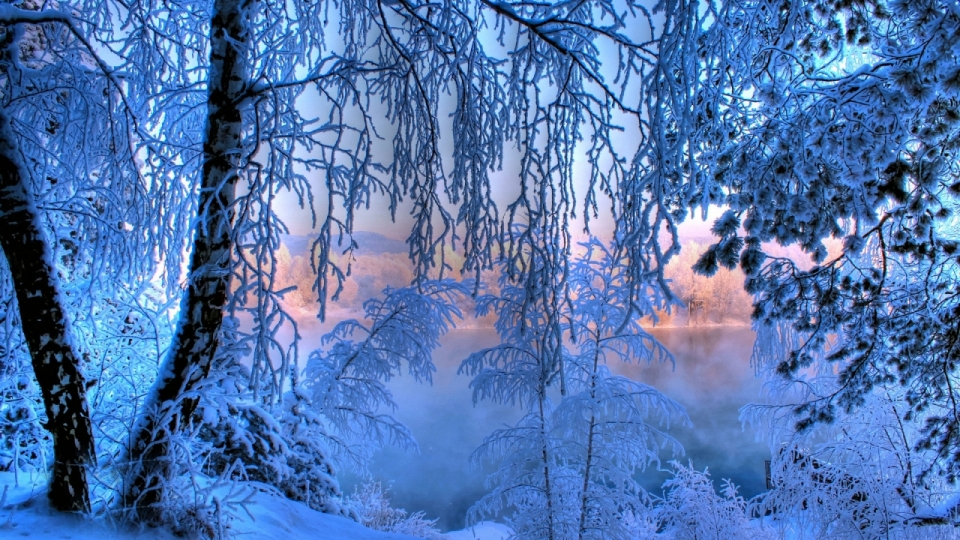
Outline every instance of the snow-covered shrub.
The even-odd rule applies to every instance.
[[[827,535],[833,538],[859,538],[863,533],[874,538],[887,532],[884,502],[890,502],[892,511],[897,504],[895,490],[885,494],[877,483],[886,483],[885,478],[862,474],[864,469],[829,451],[793,445],[779,449],[771,463],[771,474],[775,488],[766,494],[763,505],[783,523],[795,521],[819,536]],[[832,456],[842,461],[836,462],[826,461]]]
[[[771,447],[771,490],[762,497],[761,510],[772,516],[770,522],[786,534],[800,538],[892,538],[899,539],[960,537],[960,496],[949,478],[949,465],[938,456],[940,448],[924,442],[931,419],[951,413],[950,408],[930,405],[919,407],[914,399],[918,390],[895,383],[879,386],[862,395],[858,407],[836,411],[831,422],[803,423],[797,413],[809,404],[835,399],[842,383],[835,373],[835,364],[817,356],[817,363],[797,377],[772,376],[769,384],[769,403],[744,408],[741,418],[759,427]],[[760,327],[753,360],[762,373],[771,375],[778,359],[805,337],[787,327]]]
[[[445,538],[435,526],[436,520],[426,519],[423,511],[408,515],[407,511],[393,507],[386,492],[380,482],[370,482],[363,485],[344,501],[345,505],[356,514],[358,521],[366,527],[380,531],[404,534],[432,540],[440,540]]]
[[[157,285],[142,284],[134,288],[118,287],[111,293],[89,300],[90,305],[78,308],[72,316],[75,341],[85,360],[84,365],[91,386],[88,394],[91,420],[96,442],[97,459],[101,466],[99,471],[90,477],[91,502],[95,511],[112,511],[117,495],[123,488],[123,474],[127,466],[127,447],[130,431],[143,405],[142,399],[157,376],[159,361],[172,333],[173,305]],[[191,442],[190,455],[204,456],[206,452]],[[182,437],[188,437],[195,431],[187,430]]]
[[[203,388],[197,421],[200,428],[200,437],[209,444],[210,451],[205,460],[204,473],[209,475],[260,482],[277,490],[289,499],[302,502],[313,509],[327,513],[353,517],[340,503],[341,495],[327,444],[329,437],[325,423],[298,387],[283,394],[279,403],[255,398],[249,388],[250,375],[248,367],[239,359],[244,351],[237,342],[232,344],[233,355],[224,355],[216,371],[217,377]]]
[[[169,454],[171,475],[148,477],[145,489],[137,493],[142,497],[151,497],[149,490],[161,490],[165,495],[150,505],[150,522],[155,526],[164,526],[179,536],[200,540],[221,540],[228,537],[226,531],[230,521],[242,510],[240,506],[246,503],[249,493],[236,481],[245,480],[243,463],[236,461],[220,471],[209,465],[212,456],[216,455],[216,449],[210,439],[201,435],[207,426],[195,422],[169,438]],[[138,522],[138,500],[128,501],[121,499],[128,504],[108,506],[105,510],[121,521]],[[111,493],[123,493],[124,488],[116,485]]]
[[[888,444],[890,440],[877,439],[872,441],[859,440],[842,450],[831,448],[839,440],[810,447],[790,446],[781,448],[772,461],[771,469],[774,488],[763,496],[761,509],[772,517],[769,522],[780,534],[801,540],[825,538],[837,539],[886,538],[899,540],[960,538],[958,529],[957,498],[941,480],[918,481],[900,468],[904,463],[897,463],[877,449]]]
[[[165,487],[166,495],[162,502],[162,522],[178,536],[194,540],[227,540],[231,538],[230,523],[239,516],[248,514],[248,508],[256,489],[269,490],[269,486],[261,487],[253,486],[245,482],[237,482],[234,478],[241,474],[242,467],[238,462],[222,474],[214,477],[207,476],[191,464],[203,462],[196,456],[187,456],[183,448],[178,448],[176,451],[179,457],[194,458],[184,470],[180,470],[178,475],[170,479]],[[192,437],[192,442],[197,441],[198,437]]]
[[[0,471],[23,470],[45,470],[46,460],[50,443],[48,434],[40,428],[37,410],[43,411],[39,395],[30,379],[25,374],[0,379]],[[0,369],[6,369],[4,365],[0,362]],[[1,345],[0,355],[4,354]]]
[[[224,400],[223,406],[224,415],[205,409],[208,419],[216,417],[216,423],[208,424],[205,435],[211,442],[213,449],[209,458],[207,470],[218,475],[224,475],[237,465],[242,467],[234,470],[240,477],[273,486],[289,499],[303,502],[313,509],[328,513],[354,517],[340,503],[340,490],[325,442],[328,438],[322,421],[310,407],[308,401],[293,393],[287,393],[283,403],[269,409],[246,400]]]
[[[691,465],[686,466],[674,460],[671,464],[673,477],[664,483],[664,497],[657,505],[656,514],[663,530],[662,538],[672,540],[763,540],[775,538],[772,530],[760,528],[750,522],[750,505],[737,491],[736,487],[729,479],[723,482],[721,493],[717,493],[707,471],[700,472]]]
[[[416,379],[429,381],[434,369],[431,354],[439,339],[460,315],[453,299],[465,289],[453,281],[421,283],[419,287],[385,290],[383,299],[370,299],[365,304],[366,321],[347,320],[339,324],[321,340],[330,347],[312,352],[302,378],[293,363],[288,388],[277,401],[264,397],[272,394],[263,392],[259,400],[250,387],[250,372],[241,360],[227,360],[215,370],[218,379],[205,387],[201,408],[202,436],[212,447],[204,470],[209,474],[221,475],[238,463],[240,476],[272,486],[285,496],[323,512],[357,518],[343,503],[335,470],[341,465],[363,470],[373,452],[385,444],[414,445],[408,429],[382,410],[396,407],[384,383],[407,369]]]
[[[922,454],[930,450],[911,446],[918,433],[915,425],[898,417],[896,411],[902,408],[903,402],[876,394],[868,397],[868,403],[861,409],[841,416],[836,424],[794,435],[792,442],[773,449],[771,472],[773,487],[762,499],[762,508],[776,518],[775,523],[781,528],[794,530],[802,538],[932,538],[952,530],[952,537],[960,537],[954,526],[960,519],[956,489],[938,475],[922,475],[922,464],[930,458]]]

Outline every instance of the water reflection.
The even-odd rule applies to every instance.
[[[410,512],[425,510],[427,516],[439,518],[438,525],[443,531],[463,528],[466,510],[485,493],[483,481],[488,471],[477,471],[469,465],[469,455],[492,430],[516,422],[522,414],[519,410],[486,402],[473,406],[468,377],[455,375],[459,362],[472,352],[498,343],[494,330],[479,330],[456,330],[444,337],[435,357],[437,369],[433,387],[418,385],[408,377],[399,378],[389,384],[399,406],[396,417],[409,426],[420,445],[420,454],[388,448],[377,455],[370,471],[388,486],[393,504]],[[748,362],[755,334],[748,328],[736,327],[658,329],[653,333],[676,356],[676,368],[670,364],[632,364],[610,365],[613,371],[654,386],[686,407],[694,428],[672,427],[671,432],[686,448],[688,458],[700,470],[707,466],[718,485],[721,478],[730,478],[741,487],[741,494],[751,497],[764,489],[763,459],[769,459],[766,446],[755,441],[753,433],[741,431],[737,410],[744,404],[759,400],[761,384],[754,376]],[[668,474],[648,469],[642,476],[642,483],[656,494]],[[350,492],[358,479],[347,476],[341,479],[345,491]]]

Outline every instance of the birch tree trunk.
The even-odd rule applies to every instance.
[[[73,349],[70,328],[64,310],[58,282],[32,193],[25,185],[27,178],[6,112],[0,109],[0,246],[11,271],[23,333],[29,349],[35,375],[42,394],[47,420],[44,426],[53,437],[54,460],[48,494],[52,507],[64,511],[89,511],[89,505],[86,466],[94,457],[94,444],[86,394],[86,385],[77,355]]]
[[[550,481],[551,475],[548,448],[549,442],[547,430],[544,404],[546,388],[546,385],[541,382],[541,386],[539,394],[539,411],[541,447],[541,458],[543,463],[544,489],[546,503],[548,535],[548,540],[555,540],[555,534],[554,530],[556,521],[554,516],[555,512],[553,506],[553,494]]]
[[[127,505],[135,508],[140,518],[149,522],[158,521],[164,486],[172,471],[171,440],[193,413],[198,403],[196,389],[209,373],[217,348],[229,283],[235,194],[242,154],[242,118],[240,104],[248,79],[246,58],[250,40],[248,11],[256,5],[255,0],[215,0],[210,30],[210,65],[203,167],[198,205],[199,211],[190,264],[187,290],[182,301],[177,331],[169,353],[162,366],[157,380],[146,401],[129,449],[130,469],[125,496]]]
[[[588,432],[588,438],[584,470],[584,477],[581,498],[578,540],[583,540],[587,532],[587,517],[589,498],[589,493],[594,455],[594,443],[597,420],[596,416],[597,406],[596,400],[597,392],[597,382],[601,342],[599,328],[595,334],[594,351],[590,383],[590,404],[591,408]]]

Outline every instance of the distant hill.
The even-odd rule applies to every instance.
[[[373,255],[384,254],[408,253],[408,246],[402,241],[388,238],[378,233],[365,231],[355,231],[352,238],[358,245],[357,254]],[[292,256],[303,256],[307,255],[316,237],[307,235],[281,235],[281,241],[288,249]],[[349,239],[345,237],[343,247],[345,247]]]

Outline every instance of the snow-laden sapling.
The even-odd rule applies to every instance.
[[[365,319],[361,321],[353,319],[342,321],[322,339],[324,347],[311,353],[302,380],[302,391],[329,426],[328,443],[338,462],[363,470],[374,451],[386,444],[410,447],[415,445],[409,430],[387,413],[396,407],[391,393],[384,383],[405,372],[419,382],[431,382],[435,368],[431,354],[439,344],[439,338],[447,332],[462,315],[456,303],[458,297],[468,291],[463,285],[448,279],[398,289],[386,288],[383,299],[369,299],[364,304]]]
[[[659,463],[659,452],[664,448],[675,455],[683,452],[680,444],[663,430],[673,422],[688,422],[683,408],[650,386],[611,373],[605,363],[671,359],[669,353],[638,325],[638,318],[651,310],[632,302],[617,256],[595,239],[584,244],[585,253],[571,265],[569,279],[570,298],[559,305],[562,331],[572,345],[563,347],[559,362],[547,362],[542,344],[550,319],[543,306],[528,300],[524,289],[503,281],[501,295],[482,297],[478,302],[478,314],[496,312],[501,344],[471,355],[460,368],[473,377],[474,398],[520,405],[529,411],[517,425],[497,431],[487,437],[474,456],[478,462],[488,458],[499,463],[499,469],[487,479],[492,491],[469,511],[472,520],[506,511],[517,538],[635,538],[651,499],[634,477],[652,463]]]

